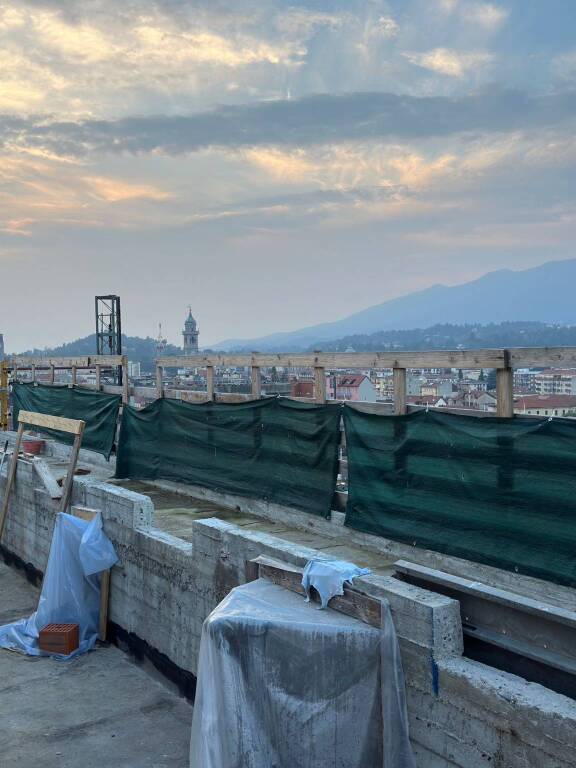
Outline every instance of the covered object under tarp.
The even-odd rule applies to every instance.
[[[202,634],[197,691],[192,730],[190,765],[194,768],[377,768],[414,768],[408,736],[403,678],[397,641],[388,606],[384,602],[382,631],[332,610],[319,610],[300,596],[261,579],[233,589],[205,621]]]

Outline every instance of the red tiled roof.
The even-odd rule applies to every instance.
[[[550,395],[528,395],[519,397],[515,399],[514,404],[516,408],[528,409],[541,408],[547,409],[554,408],[565,408],[569,407],[576,408],[576,396],[570,395],[552,394]]]

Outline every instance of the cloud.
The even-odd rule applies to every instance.
[[[493,61],[494,55],[487,52],[460,52],[444,48],[436,48],[430,51],[421,53],[407,52],[403,54],[412,64],[451,77],[461,78],[470,70],[474,70],[485,66]]]
[[[168,199],[170,195],[152,185],[144,184],[136,184],[112,178],[93,176],[87,176],[82,179],[88,186],[91,194],[98,199],[110,202],[118,202],[137,199],[154,201],[158,202]]]
[[[27,148],[39,148],[63,156],[81,157],[94,155],[135,154],[146,153],[176,155],[194,152],[209,147],[241,148],[265,145],[296,146],[317,145],[359,140],[409,140],[448,136],[466,132],[502,132],[556,125],[576,117],[576,91],[540,96],[530,96],[522,92],[491,89],[460,98],[403,96],[389,93],[356,93],[341,95],[316,95],[300,99],[262,102],[250,105],[224,106],[214,110],[185,116],[130,117],[115,121],[91,120],[80,122],[52,122],[43,118],[17,118],[11,115],[0,119],[0,145]]]

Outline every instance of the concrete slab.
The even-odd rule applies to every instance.
[[[98,649],[70,662],[60,662],[47,658],[33,658],[0,649],[0,764],[22,768],[79,768],[101,768],[108,765],[117,768],[188,768],[192,706],[114,646]],[[0,619],[2,623],[27,615],[35,608],[38,593],[21,574],[0,561]]]

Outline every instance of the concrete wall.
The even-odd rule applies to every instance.
[[[369,576],[355,582],[373,596],[389,600],[400,643],[406,679],[412,739],[420,768],[496,766],[500,768],[565,768],[576,765],[576,703],[547,689],[462,657],[462,636],[458,602],[384,576]],[[121,561],[112,574],[110,619],[188,672],[196,673],[202,621],[230,589],[246,580],[246,561],[264,553],[300,566],[319,553],[272,536],[247,530],[217,519],[194,521],[192,542],[185,542],[155,528],[153,504],[147,497],[93,480],[88,476],[75,479],[72,503],[102,509],[106,532],[113,541]],[[41,487],[30,462],[20,461],[15,490],[2,543],[4,549],[40,570],[45,569],[55,515],[55,504]],[[5,484],[6,468],[0,482],[0,494]]]

